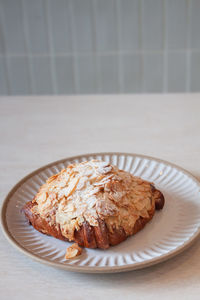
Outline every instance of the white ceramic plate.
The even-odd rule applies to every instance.
[[[85,272],[91,273],[118,272],[143,268],[165,260],[179,253],[189,246],[197,237],[200,233],[200,184],[192,175],[180,168],[165,161],[153,158],[135,154],[117,153],[99,153],[95,154],[88,154],[65,159],[52,163],[37,170],[20,181],[9,193],[3,204],[1,214],[2,227],[5,234],[11,243],[25,254],[38,261],[53,266],[72,271]],[[32,200],[38,189],[46,180],[50,176],[58,172],[72,162],[80,162],[94,158],[101,159],[129,172],[144,179],[154,182],[157,188],[163,192],[166,202],[162,211],[156,212],[151,222],[147,224],[143,230],[120,244],[107,250],[84,249],[83,254],[75,259],[71,260],[65,260],[64,257],[66,249],[70,244],[42,234],[36,231],[32,226],[28,225],[23,214],[20,211],[23,205],[28,201]]]

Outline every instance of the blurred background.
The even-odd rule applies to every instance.
[[[32,95],[70,94],[147,93],[200,92],[200,0],[194,0],[0,0],[0,95]]]

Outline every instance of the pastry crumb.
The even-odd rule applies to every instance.
[[[65,256],[66,259],[70,259],[78,256],[81,255],[82,251],[82,248],[78,246],[79,245],[75,243],[73,244],[69,247],[67,248]]]

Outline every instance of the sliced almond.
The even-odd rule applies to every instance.
[[[45,203],[45,202],[47,198],[47,192],[42,192],[44,193],[39,194],[38,201],[44,203]]]
[[[65,256],[66,259],[71,259],[80,255],[81,255],[82,251],[82,248],[79,247],[78,244],[75,243],[73,244],[69,247],[67,248]]]
[[[62,189],[59,193],[59,198],[64,197],[62,196],[68,197],[73,193],[76,188],[77,184],[78,184],[79,178],[75,178],[77,177],[74,178],[70,180],[68,185],[67,187]]]
[[[109,167],[98,168],[98,173],[102,174],[106,174],[112,171],[112,166],[107,166]]]
[[[46,184],[49,184],[56,179],[59,175],[60,174],[56,174],[54,175],[49,178],[48,178],[46,182],[48,183]]]

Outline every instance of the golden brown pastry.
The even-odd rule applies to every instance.
[[[97,160],[89,161],[70,165],[59,173],[49,178],[36,195],[34,199],[26,204],[23,209],[26,217],[35,229],[41,232],[55,237],[62,240],[75,241],[80,246],[91,248],[100,248],[105,249],[112,245],[116,245],[120,243],[143,228],[147,222],[151,220],[155,212],[155,209],[162,209],[164,205],[164,198],[161,192],[156,189],[153,184],[122,170],[120,170],[115,166],[110,165],[105,162]]]

